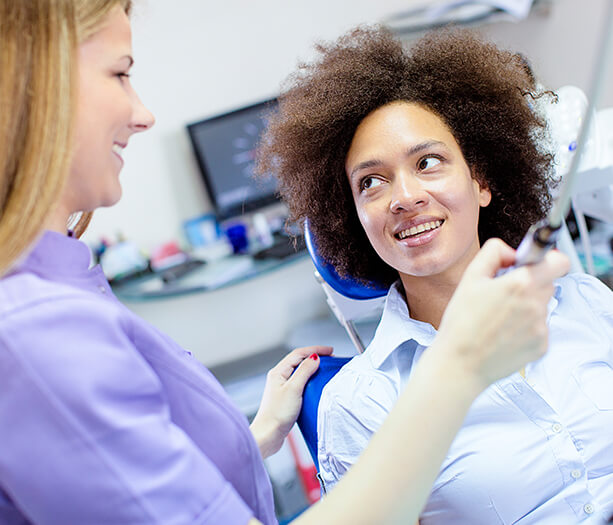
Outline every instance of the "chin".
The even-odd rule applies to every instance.
[[[105,196],[99,203],[98,207],[110,207],[116,204],[120,201],[122,194],[121,187],[119,189]]]
[[[449,268],[449,264],[443,264],[432,261],[422,261],[418,264],[414,264],[418,261],[411,261],[411,264],[407,264],[405,260],[403,264],[395,260],[396,264],[387,263],[401,274],[416,277],[427,277],[440,274]]]
[[[111,207],[115,205],[120,201],[121,197],[121,195],[120,195],[115,198],[108,201],[102,206],[107,207]]]
[[[398,273],[417,278],[423,278],[428,277],[442,273],[441,272],[431,268],[427,269],[422,269],[409,268],[403,269],[398,270]]]

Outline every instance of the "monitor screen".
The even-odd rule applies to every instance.
[[[276,201],[276,179],[272,176],[267,179],[253,179],[255,147],[266,124],[264,115],[276,105],[276,98],[187,125],[193,148],[199,164],[200,170],[218,217],[221,220],[268,205]]]

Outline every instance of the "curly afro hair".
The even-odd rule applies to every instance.
[[[548,142],[546,122],[534,108],[534,100],[539,97],[530,68],[521,55],[499,49],[467,30],[449,29],[432,32],[418,41],[407,51],[393,35],[383,28],[362,27],[353,30],[333,43],[316,45],[320,58],[310,64],[302,64],[288,80],[258,148],[256,168],[257,173],[273,173],[278,177],[280,194],[289,206],[290,220],[300,222],[307,218],[321,256],[332,264],[340,275],[353,277],[365,283],[374,282],[390,284],[398,278],[397,272],[382,261],[371,246],[359,221],[345,170],[345,159],[357,126],[372,111],[394,101],[417,103],[432,111],[444,121],[454,136],[475,179],[492,192],[490,206],[481,209],[478,229],[480,242],[498,236],[515,248],[531,224],[544,217],[550,205],[549,189],[553,181],[553,157],[544,147]]]

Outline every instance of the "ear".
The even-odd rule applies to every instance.
[[[479,205],[482,209],[489,205],[489,203],[492,202],[492,193],[484,177],[479,177],[480,170],[479,170],[474,166],[470,166],[470,174],[474,182],[479,189]]]
[[[491,192],[487,186],[485,185],[479,185],[479,203],[480,207],[486,207],[490,204],[491,200]]]
[[[479,198],[478,200],[480,207],[486,207],[490,204],[491,200],[491,192],[487,183],[484,177],[477,176],[478,171],[473,167],[471,170],[471,175],[476,185],[477,183],[479,194]]]

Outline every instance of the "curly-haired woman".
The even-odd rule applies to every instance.
[[[329,490],[355,462],[394,405],[437,332],[449,301],[468,265],[488,238],[497,237],[516,247],[530,225],[544,216],[550,204],[549,189],[554,182],[552,156],[547,149],[547,124],[535,107],[538,99],[555,101],[555,94],[540,92],[523,56],[500,49],[465,30],[445,30],[429,34],[407,50],[385,30],[360,27],[330,45],[319,45],[320,59],[299,68],[282,95],[259,151],[259,170],[276,172],[293,220],[308,219],[322,256],[342,275],[390,286],[382,319],[369,349],[346,365],[324,390],[319,409],[319,459],[323,483]],[[549,304],[549,354],[488,388],[472,406],[444,462],[420,519],[421,524],[574,523],[613,510],[613,294],[601,282],[586,275],[569,275],[557,281],[556,294]],[[419,427],[425,451],[433,438],[427,427]]]

